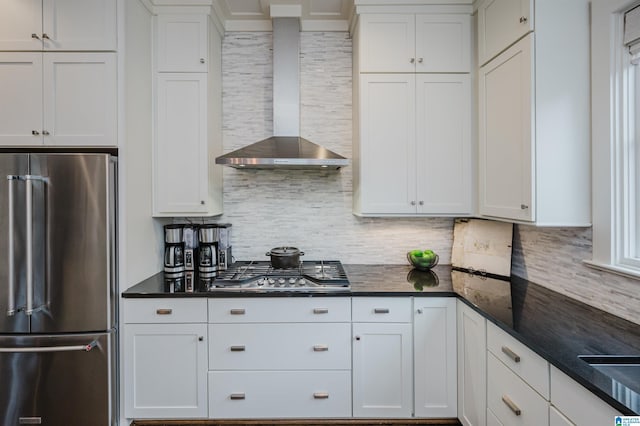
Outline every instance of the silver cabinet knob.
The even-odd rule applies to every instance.
[[[199,336],[198,339],[198,341],[202,341],[200,342],[204,341],[204,337],[203,336]]]
[[[358,341],[362,340],[361,339],[361,337],[359,336],[355,336],[355,340]]]
[[[40,135],[40,133],[36,130],[32,130],[32,135]]]
[[[200,204],[203,205],[205,205],[205,201],[203,200],[201,200]]]
[[[419,201],[418,205],[419,204],[421,206],[425,205],[424,204],[424,201]]]
[[[50,40],[50,37],[47,35],[49,34],[43,33],[42,36],[43,39],[46,39]]]
[[[416,63],[415,62],[415,58],[410,58],[409,62],[412,64]]]
[[[35,39],[40,40],[40,38],[36,33],[32,33],[31,36],[31,38]]]
[[[410,203],[413,207],[414,205],[415,207],[416,203],[415,201],[411,201]]]
[[[421,309],[417,309],[417,314],[422,314],[423,312],[423,310]]]
[[[204,58],[200,58],[200,63],[203,64],[205,63],[205,59]]]
[[[423,63],[423,58],[418,58],[418,63]]]
[[[43,130],[42,133],[43,135],[47,135],[47,136],[51,134],[46,130]]]
[[[528,18],[524,16],[521,16],[519,20],[520,23],[526,23],[528,20]]]
[[[529,206],[524,204],[521,204],[520,208],[522,209],[520,210],[525,210],[529,208]]]

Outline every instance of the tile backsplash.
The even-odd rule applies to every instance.
[[[224,214],[219,221],[233,223],[233,255],[239,259],[263,259],[270,248],[281,246],[294,246],[304,250],[306,259],[339,259],[345,263],[405,263],[405,252],[414,248],[431,248],[441,255],[441,262],[450,263],[453,220],[448,218],[422,219],[418,218],[396,219],[359,218],[352,215],[352,167],[348,166],[336,171],[238,170],[226,167],[224,171]],[[347,32],[302,32],[300,49],[301,111],[301,136],[349,158],[352,154],[352,42]],[[223,41],[223,129],[224,151],[228,152],[272,136],[272,38],[270,32],[228,33]]]
[[[338,171],[237,170],[230,168],[224,169],[224,215],[217,221],[233,223],[233,255],[239,259],[266,259],[265,253],[273,247],[286,245],[300,248],[308,259],[339,259],[345,263],[388,264],[405,263],[406,250],[430,247],[440,254],[442,263],[450,263],[453,229],[453,218],[408,218],[404,219],[358,218],[352,214],[352,166]],[[515,226],[512,272],[539,284],[635,322],[640,305],[640,281],[586,268],[581,260],[591,258],[591,230],[587,228],[557,229]],[[352,43],[346,32],[301,32],[301,135],[348,158],[352,158]],[[272,135],[272,41],[270,32],[227,33],[223,42],[223,127],[224,151],[229,152]]]

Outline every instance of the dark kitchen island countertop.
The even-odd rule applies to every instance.
[[[374,296],[457,297],[499,327],[532,349],[560,370],[590,390],[624,415],[640,415],[640,383],[620,384],[579,359],[577,355],[625,355],[640,356],[640,325],[633,323],[570,298],[519,277],[503,278],[475,275],[455,270],[446,265],[438,265],[430,272],[415,271],[408,265],[365,265],[343,264],[351,285],[350,291],[330,293],[280,292],[224,292],[167,293],[164,289],[163,273],[159,273],[130,288],[122,293],[123,298],[190,297],[352,297]]]

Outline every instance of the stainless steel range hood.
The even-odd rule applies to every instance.
[[[273,18],[273,118],[274,136],[247,146],[216,158],[216,163],[237,168],[291,168],[300,169],[319,168],[338,169],[349,164],[349,160],[342,156],[300,137],[300,109],[299,42],[300,23],[298,18]]]

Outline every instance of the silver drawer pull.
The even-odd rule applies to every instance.
[[[390,312],[388,308],[374,308],[374,313],[377,314],[388,314]]]
[[[313,348],[313,349],[315,352],[319,352],[328,351],[329,349],[327,345],[315,345]]]
[[[166,309],[160,308],[156,310],[156,314],[159,315],[171,315],[172,313],[172,309]]]
[[[233,352],[241,352],[246,350],[244,349],[246,349],[244,345],[240,345],[242,346],[231,346],[230,349]]]
[[[521,360],[520,356],[513,351],[509,348],[505,346],[501,346],[501,351],[514,361],[514,362],[519,363]]]
[[[313,394],[314,399],[327,399],[329,398],[329,394],[324,392],[317,392]]]
[[[244,400],[245,398],[245,393],[233,393],[230,395],[230,399],[233,400]]]
[[[327,308],[314,308],[313,311],[314,314],[327,314],[329,311],[329,309]]]
[[[521,410],[510,398],[503,394],[502,399],[502,400],[516,416],[520,416],[522,414]]]
[[[239,309],[231,309],[230,312],[231,315],[244,315],[245,313],[245,309],[241,308]]]

